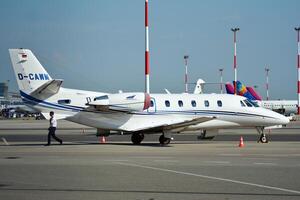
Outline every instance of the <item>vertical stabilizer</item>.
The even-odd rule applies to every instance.
[[[196,94],[202,94],[203,92],[203,86],[205,83],[205,81],[201,79],[198,79],[193,93]]]
[[[226,90],[227,94],[234,94],[234,88],[228,81],[225,85]]]
[[[9,49],[9,52],[12,64],[14,70],[18,85],[20,91],[22,91],[28,94],[34,90],[50,80],[52,80],[50,76],[31,51],[27,49]]]
[[[256,99],[254,100],[262,101],[262,97],[251,87],[246,87],[249,93],[250,91],[251,95]]]

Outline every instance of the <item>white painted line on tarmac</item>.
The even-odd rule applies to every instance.
[[[171,163],[180,162],[177,160],[154,160],[154,162],[167,162]]]
[[[129,162],[129,160],[119,160],[115,159],[117,160],[112,159],[110,160],[105,160],[103,161],[110,162]]]
[[[300,155],[300,154],[217,154],[220,156],[239,156],[243,157],[250,156],[256,156],[265,157],[263,158],[268,157],[299,157]]]
[[[228,161],[204,161],[205,163],[218,164],[230,164],[230,162]]]
[[[257,165],[278,165],[275,163],[264,163],[260,162],[256,162],[252,164]]]
[[[243,154],[219,154],[219,156],[243,156]]]
[[[213,180],[217,180],[221,181],[234,183],[238,184],[251,186],[273,190],[280,191],[297,194],[300,194],[300,191],[283,188],[275,187],[266,185],[258,184],[247,182],[230,179],[222,178],[211,176],[186,172],[179,171],[162,168],[153,167],[144,165],[141,165],[130,163],[117,162],[115,163],[121,165],[125,166],[136,167],[147,169],[172,173],[184,175],[197,177],[209,179]]]
[[[3,141],[5,145],[9,146],[9,144],[5,138],[3,137],[2,136],[2,141]]]

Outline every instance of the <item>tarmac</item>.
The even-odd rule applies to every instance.
[[[158,144],[158,135],[146,135],[145,142],[141,145],[132,145],[128,135],[113,135],[107,138],[106,144],[101,144],[95,134],[95,129],[90,128],[59,120],[59,128],[56,135],[64,139],[64,144],[60,145],[55,142],[50,146],[43,146],[46,142],[48,121],[26,121],[14,120],[12,121],[0,121],[0,199],[125,199],[148,200],[171,199],[300,199],[300,128],[300,122],[295,122],[283,129],[272,130],[270,134],[271,141],[266,144],[257,143],[258,134],[251,129],[224,130],[212,141],[198,140],[197,134],[186,134],[174,135],[174,139],[169,146],[162,146]],[[238,148],[238,142],[240,135],[244,137],[244,148]]]

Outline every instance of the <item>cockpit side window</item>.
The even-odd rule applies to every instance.
[[[255,107],[259,107],[258,103],[254,101],[250,100],[250,103]]]
[[[245,103],[241,100],[240,103],[242,107],[246,107]]]

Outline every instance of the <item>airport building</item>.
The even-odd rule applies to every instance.
[[[0,83],[0,98],[4,98],[7,99],[8,97],[8,84],[4,82]]]

